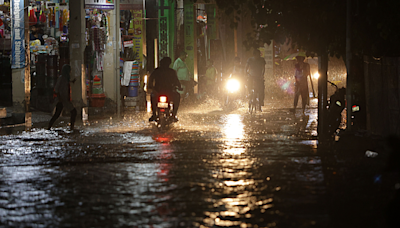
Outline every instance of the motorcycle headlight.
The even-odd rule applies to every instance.
[[[237,92],[240,88],[240,82],[238,80],[234,79],[230,79],[227,81],[226,88],[228,91],[228,92],[232,93]]]

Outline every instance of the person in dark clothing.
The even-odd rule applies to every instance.
[[[257,49],[256,48],[253,52],[253,57],[249,58],[246,65],[245,70],[246,73],[248,73],[248,81],[247,85],[249,89],[249,91],[254,88],[255,91],[258,95],[260,106],[257,107],[258,110],[261,111],[261,106],[264,106],[265,88],[264,78],[265,68],[266,63],[265,59],[261,57],[261,52]]]
[[[30,37],[30,41],[33,41],[38,39],[39,41],[40,39],[41,45],[44,45],[45,44],[44,40],[42,36],[43,35],[39,33],[39,26],[36,24],[31,27]]]
[[[148,83],[148,88],[152,89],[151,100],[152,111],[152,115],[149,121],[155,121],[157,117],[156,116],[156,108],[158,95],[161,93],[164,93],[171,97],[174,105],[173,114],[175,122],[178,120],[176,116],[179,107],[180,101],[180,94],[176,90],[177,88],[182,91],[182,87],[175,70],[169,67],[172,61],[170,57],[164,57],[160,62],[160,67],[156,68],[150,76]]]
[[[77,113],[77,111],[73,105],[70,101],[69,96],[69,84],[70,82],[74,83],[75,79],[71,82],[70,79],[71,66],[67,64],[65,64],[62,68],[61,75],[58,79],[56,84],[55,87],[55,92],[57,96],[56,99],[57,104],[56,105],[56,110],[54,114],[49,123],[48,127],[49,131],[56,120],[60,115],[63,109],[64,108],[65,108],[69,111],[71,115],[70,120],[70,131],[74,130],[74,125]]]
[[[297,61],[296,65],[295,66],[295,89],[294,106],[293,111],[294,113],[297,107],[299,96],[303,97],[302,98],[302,113],[304,114],[306,106],[307,105],[309,105],[309,91],[307,78],[311,75],[310,70],[310,66],[308,63],[304,62],[306,58],[306,56],[304,52],[300,52],[298,56],[296,57]]]

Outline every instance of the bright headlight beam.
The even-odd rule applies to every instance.
[[[226,88],[228,91],[228,92],[232,93],[237,92],[240,88],[240,82],[238,80],[234,79],[230,79],[227,81]]]

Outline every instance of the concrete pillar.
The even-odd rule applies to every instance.
[[[120,30],[120,26],[119,1],[115,1],[114,10],[109,10],[109,29],[108,27],[109,34],[108,39],[106,43],[106,47],[104,59],[103,80],[103,87],[106,98],[116,105],[116,110],[118,117],[120,114],[120,97],[120,89],[119,60],[120,40],[120,36],[119,32]]]
[[[116,9],[108,11],[110,14],[109,19],[110,19],[109,23],[109,27],[108,29],[110,33],[107,40],[105,54],[104,58],[103,81],[103,87],[106,98],[111,99],[113,103],[116,103],[118,98],[116,92],[116,88],[119,76],[120,75],[116,75],[115,66],[116,62],[119,64],[119,56],[115,56],[115,49],[114,51],[116,39],[119,34],[116,34],[116,22],[115,17]],[[116,61],[114,60],[118,60],[118,62]]]
[[[84,60],[84,52],[86,44],[85,39],[85,27],[86,29],[85,21],[84,0],[75,0],[73,1],[69,1],[70,14],[69,29],[70,60],[71,70],[71,79],[76,78],[76,82],[71,85],[71,91],[72,101],[79,114],[81,112],[83,107],[87,107],[86,88],[86,82]]]
[[[19,108],[22,113],[24,109],[25,90],[25,86],[24,82],[25,76],[25,70],[24,68],[22,69],[12,69],[12,92],[13,104],[14,108]]]

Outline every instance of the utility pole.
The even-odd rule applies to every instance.
[[[318,57],[318,67],[320,76],[318,80],[318,136],[323,139],[326,135],[326,117],[327,95],[327,81],[328,59],[328,53],[324,50]]]
[[[158,14],[157,5],[154,0],[146,0],[146,16],[145,14],[146,20],[146,41],[147,63],[147,71],[150,73],[154,70],[156,65],[155,60],[155,51],[157,47],[155,45],[155,40],[157,37],[157,26],[158,20],[157,22]]]
[[[32,114],[30,111],[30,105],[31,87],[30,66],[30,61],[29,32],[29,21],[28,12],[29,0],[24,0],[24,22],[25,32],[24,30],[25,36],[25,72],[24,77],[25,99],[25,127],[29,129],[32,125]]]
[[[348,131],[352,131],[352,92],[351,83],[352,85],[351,78],[351,63],[352,59],[351,46],[351,9],[352,3],[351,5],[351,0],[347,0],[347,12],[346,19],[347,17],[346,24],[346,65],[347,71],[346,90],[347,112],[347,122],[346,127]]]
[[[121,103],[120,82],[120,76],[119,78],[120,70],[120,63],[119,59],[120,55],[119,48],[121,43],[120,30],[120,1],[115,1],[114,5],[115,17],[115,32],[114,45],[115,55],[114,59],[115,63],[116,87],[115,93],[116,93],[117,112],[117,116],[120,117],[121,115]]]
[[[86,88],[86,69],[84,65],[84,52],[86,45],[85,36],[85,32],[86,24],[85,17],[84,0],[77,0],[75,1],[69,1],[70,16],[69,25],[69,46],[70,56],[71,74],[71,78],[75,78],[77,79],[75,83],[71,85],[71,92],[72,102],[76,108],[78,112],[78,116],[83,117],[83,112],[88,113],[88,102]]]

